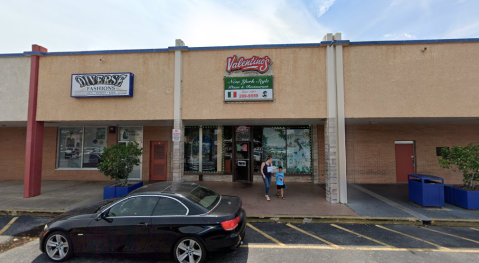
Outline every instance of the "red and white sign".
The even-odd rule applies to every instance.
[[[238,58],[235,54],[233,57],[227,57],[226,71],[229,73],[236,70],[240,70],[244,71],[255,70],[261,73],[264,73],[268,71],[271,63],[271,59],[267,56],[266,56],[262,58],[255,56],[252,57],[248,59],[246,59],[243,57]]]
[[[172,141],[180,141],[181,131],[181,129],[173,129],[172,132]]]

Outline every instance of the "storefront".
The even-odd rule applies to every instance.
[[[282,167],[284,172],[291,176],[302,176],[308,182],[312,181],[311,129],[307,126],[278,127],[264,126],[209,126],[201,127],[185,127],[185,167],[184,165],[185,175],[197,174],[199,177],[189,176],[188,180],[202,180],[204,175],[222,175],[222,181],[236,181],[253,182],[255,178],[261,176],[261,163],[270,155],[273,159],[274,172],[277,172],[278,167]]]
[[[115,143],[138,142],[143,148],[142,164],[133,170],[130,180],[156,181],[161,180],[188,181],[261,182],[260,166],[267,156],[272,156],[275,169],[281,166],[291,181],[325,184],[329,202],[345,202],[347,198],[347,183],[402,183],[407,173],[430,173],[444,177],[447,183],[462,183],[457,173],[439,168],[437,152],[440,148],[479,142],[479,109],[476,98],[479,93],[478,39],[353,42],[341,39],[341,34],[327,34],[322,43],[190,48],[178,39],[175,46],[163,49],[77,52],[48,52],[37,45],[32,53],[0,55],[0,75],[5,81],[0,83],[0,105],[0,180],[25,180],[26,189],[39,186],[39,180],[108,180],[96,168],[104,148]],[[37,75],[39,84],[28,87],[29,79]],[[28,67],[36,61],[38,67]],[[37,190],[25,196],[35,196]]]

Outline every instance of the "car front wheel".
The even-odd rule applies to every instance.
[[[65,233],[57,231],[49,235],[47,239],[44,244],[44,250],[49,258],[53,261],[58,262],[65,261],[73,256],[73,246],[71,241],[69,237]]]
[[[191,263],[189,262],[201,263],[205,261],[206,257],[206,250],[203,244],[198,239],[191,237],[186,237],[179,240],[176,244],[174,250],[174,256],[177,262],[182,263]]]

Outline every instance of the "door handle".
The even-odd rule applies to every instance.
[[[137,225],[141,226],[148,226],[148,223],[142,222]]]

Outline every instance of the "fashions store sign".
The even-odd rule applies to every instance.
[[[72,74],[71,81],[71,97],[76,97],[80,98],[85,97],[133,97],[133,83],[134,75],[131,73],[95,73],[93,74]]]

